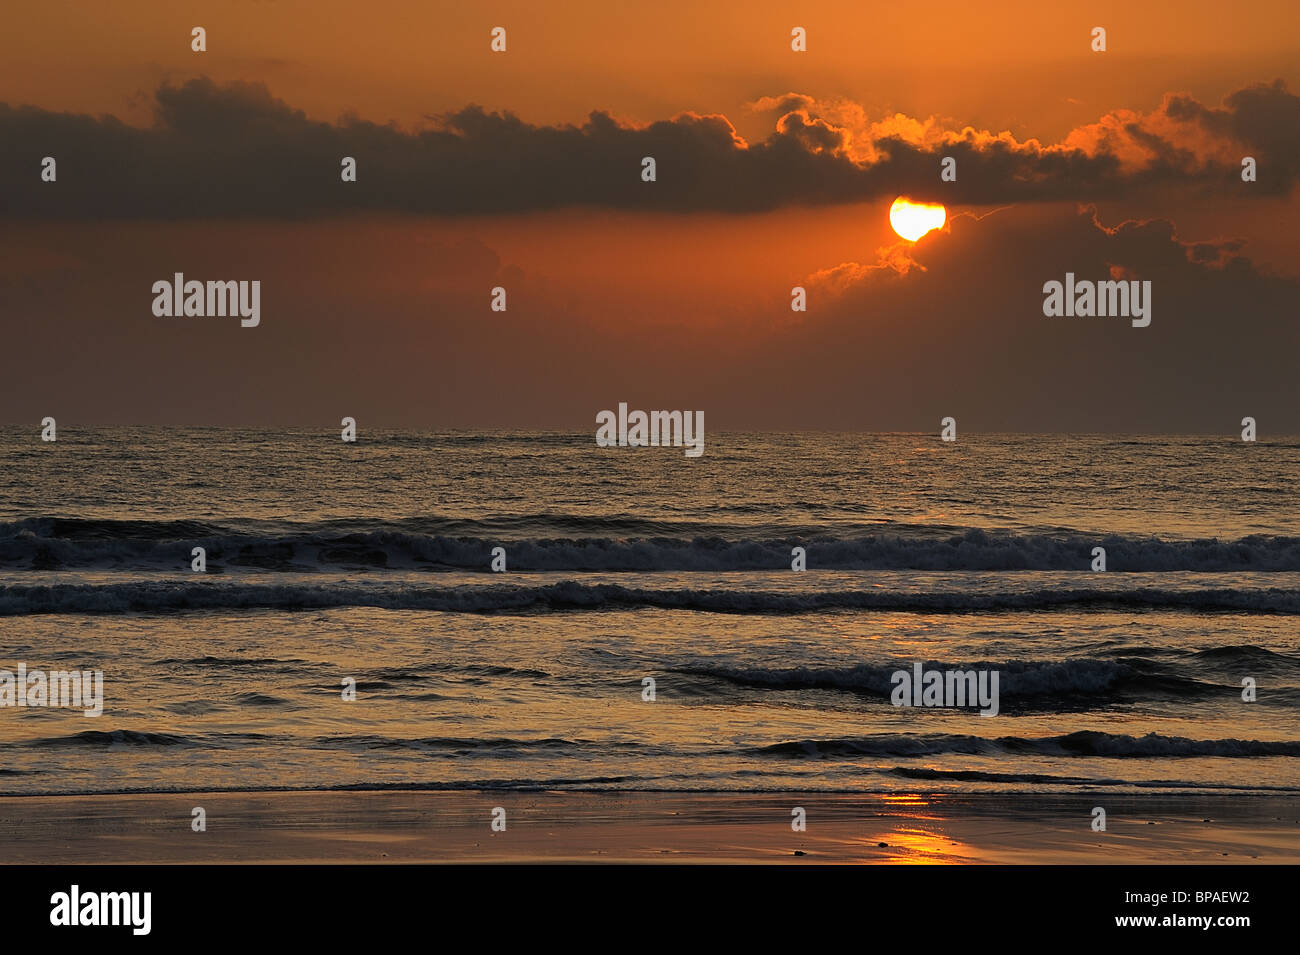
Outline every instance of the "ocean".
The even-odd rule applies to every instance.
[[[687,459],[680,448],[597,448],[590,433],[367,431],[350,445],[334,430],[80,429],[62,423],[55,443],[41,443],[37,426],[0,428],[0,670],[102,670],[104,715],[57,707],[0,707],[0,794],[416,788],[885,793],[1300,792],[1300,440],[1189,436],[963,435],[953,444],[929,434],[709,434],[703,457]],[[967,707],[895,707],[892,674],[922,668],[999,673],[998,715]],[[193,547],[205,548],[206,572],[191,570]],[[1105,548],[1106,571],[1092,571],[1095,547]],[[492,571],[493,548],[504,548],[505,571]],[[805,551],[807,570],[791,570],[795,547]]]

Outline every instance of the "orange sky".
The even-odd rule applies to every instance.
[[[734,112],[757,97],[797,89],[820,97],[847,96],[874,113],[898,110],[913,115],[947,114],[975,124],[1054,137],[1115,107],[1148,108],[1168,89],[1184,89],[1209,100],[1251,81],[1294,76],[1300,57],[1300,7],[1289,0],[1264,0],[1241,7],[1210,0],[1158,3],[1009,1],[990,6],[942,0],[888,4],[754,0],[741,4],[669,0],[651,3],[609,3],[604,0],[503,0],[488,5],[443,2],[238,0],[171,4],[150,0],[119,0],[106,4],[46,0],[7,8],[0,37],[0,87],[8,101],[144,120],[148,95],[164,79],[180,80],[204,73],[216,80],[259,79],[313,117],[330,120],[349,110],[379,122],[419,123],[422,116],[474,102],[540,123],[575,122],[597,107],[644,122],[685,110]],[[1090,56],[1088,34],[1098,24],[1109,30],[1110,49],[1105,59]],[[499,24],[509,30],[509,52],[495,57],[488,49],[488,31]],[[197,24],[209,30],[209,53],[198,55],[189,50],[189,31]],[[795,24],[809,30],[809,51],[792,57],[788,35]]]
[[[1270,158],[1258,191],[1187,189],[1177,174],[1114,196],[1067,188],[1056,201],[951,206],[952,227],[916,247],[917,268],[903,276],[875,269],[892,245],[886,191],[805,205],[797,187],[773,209],[742,214],[689,207],[555,205],[539,210],[401,216],[387,206],[304,222],[320,171],[303,167],[309,206],[215,220],[169,208],[177,222],[32,217],[0,240],[0,318],[26,347],[63,350],[57,366],[0,383],[0,422],[42,416],[55,392],[75,417],[117,422],[310,423],[334,396],[389,424],[587,428],[589,412],[641,394],[665,407],[707,402],[729,427],[930,427],[935,394],[980,394],[988,427],[1054,429],[1049,405],[1023,402],[1029,378],[1089,377],[1086,364],[1051,370],[1059,352],[1112,367],[1157,344],[1132,374],[1149,388],[1063,403],[1060,427],[1124,427],[1131,407],[1150,407],[1149,427],[1183,430],[1169,383],[1216,375],[1213,323],[1255,301],[1286,312],[1300,268],[1294,150],[1300,131],[1257,122]],[[780,115],[751,108],[758,99],[799,92],[839,124],[856,109],[866,127],[905,116],[1053,144],[1127,109],[1151,117],[1168,93],[1184,92],[1211,111],[1237,90],[1279,79],[1300,87],[1300,4],[1268,1],[1239,10],[1218,2],[998,4],[500,2],[493,4],[248,0],[177,5],[131,0],[90,6],[57,0],[6,10],[0,38],[0,102],[57,113],[112,115],[142,130],[154,123],[155,92],[196,78],[265,84],[270,96],[324,124],[348,115],[412,132],[470,104],[512,113],[534,127],[582,123],[596,109],[633,128],[687,114],[723,114],[752,148],[768,140]],[[1071,268],[1108,268],[1118,254],[1138,257],[1123,266],[1165,276],[1161,315],[1147,339],[1096,339],[1092,329],[1042,324],[1037,288]],[[139,289],[174,270],[262,278],[270,311],[257,336],[230,328],[159,327]],[[76,133],[62,156],[58,191],[27,192],[24,202],[112,193],[127,170],[113,165],[96,181],[94,147],[78,155]],[[1179,264],[1190,242],[1217,243],[1250,261],[1250,282]],[[1130,219],[1168,218],[1177,240],[1108,238],[1076,213],[1088,201],[1108,228]],[[965,315],[990,333],[945,347],[940,316]],[[1007,362],[1007,338],[1043,349],[993,376],[956,366]],[[511,285],[511,315],[486,314],[482,287]],[[799,283],[815,289],[807,315],[790,314],[790,288]],[[1240,147],[1230,135],[1204,146],[1230,168]],[[1179,344],[1160,350],[1179,308],[1191,311]],[[186,387],[193,380],[240,381],[231,395]],[[381,182],[382,154],[361,160],[365,187]],[[1200,405],[1185,430],[1212,429],[1217,411]],[[191,53],[188,34],[196,24],[208,29],[208,53]],[[489,52],[489,29],[507,27],[508,53]],[[790,52],[790,27],[808,29],[809,53]],[[1107,27],[1109,52],[1090,52],[1089,30]],[[828,274],[864,276],[853,288],[832,290]],[[173,397],[161,408],[148,382],[161,377]],[[1295,351],[1290,340],[1256,345],[1274,356]],[[782,391],[785,380],[815,383],[803,397]],[[663,193],[681,177],[666,155]],[[484,400],[478,382],[495,382],[507,392]],[[67,355],[68,344],[92,340],[96,349]]]

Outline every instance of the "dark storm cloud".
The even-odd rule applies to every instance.
[[[1024,204],[978,218],[957,214],[945,230],[861,264],[830,261],[816,275],[757,275],[753,292],[719,314],[717,298],[682,288],[665,291],[665,306],[630,315],[632,291],[616,302],[583,290],[589,271],[546,275],[451,226],[387,221],[36,224],[0,232],[0,305],[11,362],[0,379],[0,420],[34,426],[51,414],[70,435],[88,422],[311,426],[331,430],[346,413],[371,426],[589,429],[595,412],[618,400],[705,409],[713,429],[937,430],[942,416],[956,416],[962,436],[986,430],[1212,432],[1234,441],[1243,415],[1255,416],[1264,435],[1300,434],[1300,378],[1292,368],[1300,340],[1300,283],[1251,264],[1238,240],[1188,241],[1165,219],[1103,223],[1074,204]],[[251,330],[222,319],[169,319],[152,316],[150,284],[176,269],[197,277],[255,276],[263,280],[262,324]],[[1115,277],[1152,282],[1151,325],[1135,329],[1126,318],[1051,318],[1043,315],[1044,285],[1069,273],[1093,281]],[[489,288],[509,286],[509,311],[489,311]],[[790,285],[808,288],[808,312],[790,311]]]
[[[115,120],[0,104],[0,211],[11,217],[103,218],[304,217],[359,211],[398,211],[448,215],[543,210],[575,206],[681,211],[754,212],[786,206],[854,202],[905,192],[960,204],[1112,198],[1152,184],[1240,190],[1240,157],[1249,149],[1261,167],[1259,182],[1239,191],[1245,196],[1285,193],[1300,174],[1300,101],[1280,83],[1239,90],[1215,108],[1175,95],[1149,114],[1114,114],[1052,146],[983,131],[929,126],[924,134],[910,134],[905,124],[850,124],[806,95],[792,93],[760,101],[777,117],[772,135],[748,144],[725,117],[685,114],[645,126],[631,126],[597,111],[581,126],[537,126],[474,106],[433,118],[431,128],[408,131],[347,116],[334,124],[316,121],[274,97],[260,84],[221,85],[202,79],[158,89],[156,123],[145,130]],[[939,161],[947,155],[957,159],[958,181],[939,183]],[[58,161],[58,183],[40,182],[41,159],[49,155]],[[342,157],[356,157],[358,182],[340,182]],[[657,182],[641,181],[644,156],[657,161]]]
[[[1271,85],[1259,85],[1240,90],[1227,97],[1222,108],[1208,108],[1188,96],[1169,97],[1165,109],[1173,119],[1195,121],[1211,136],[1230,139],[1253,146],[1266,156],[1274,178],[1265,184],[1280,192],[1286,190],[1300,175],[1300,98],[1288,92],[1281,80]]]
[[[904,406],[936,430],[941,416],[953,414],[971,430],[1182,432],[1210,431],[1234,435],[1243,416],[1255,416],[1274,433],[1300,433],[1300,381],[1289,366],[1300,341],[1300,282],[1262,271],[1243,255],[1241,240],[1184,241],[1168,220],[1128,221],[1109,226],[1099,222],[1094,209],[1045,206],[1006,210],[977,220],[965,215],[953,219],[950,233],[940,233],[867,264],[846,263],[809,277],[809,310],[806,322],[766,345],[767,355],[753,355],[753,375],[778,374],[781,366],[818,368],[803,385],[807,407],[834,402],[846,382],[854,381],[853,401],[867,408]],[[1134,329],[1127,318],[1044,316],[1044,283],[1063,280],[1068,271],[1079,280],[1125,279],[1151,282],[1151,324]],[[872,357],[865,374],[863,355]]]

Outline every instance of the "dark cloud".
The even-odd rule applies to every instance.
[[[1262,165],[1266,156],[1269,175],[1260,177],[1266,188],[1279,192],[1286,191],[1300,174],[1300,98],[1290,93],[1282,80],[1269,85],[1257,85],[1234,92],[1226,98],[1222,108],[1208,108],[1187,96],[1169,97],[1165,109],[1174,119],[1197,122],[1210,136],[1239,142],[1257,150]]]
[[[0,104],[0,213],[16,218],[171,219],[214,217],[308,217],[360,211],[396,211],[444,215],[534,211],[576,206],[679,211],[757,212],[785,206],[854,202],[905,192],[958,204],[1111,198],[1153,185],[1236,191],[1244,197],[1285,194],[1300,175],[1300,100],[1279,83],[1238,90],[1217,107],[1207,107],[1186,96],[1171,96],[1151,114],[1115,113],[1053,145],[904,117],[868,124],[860,113],[795,93],[762,99],[752,108],[776,116],[775,132],[760,142],[745,142],[723,116],[686,114],[645,126],[627,125],[600,111],[579,126],[538,126],[473,106],[434,118],[427,129],[408,131],[347,116],[334,123],[314,121],[255,84],[220,85],[201,79],[157,90],[156,124],[143,130],[118,121]],[[1258,183],[1240,183],[1240,158],[1248,152],[1260,163]],[[938,182],[939,158],[957,158],[958,182]],[[340,182],[340,159],[357,158],[359,182]],[[43,156],[57,158],[58,183],[39,181]],[[641,181],[643,156],[657,159],[658,182]]]
[[[1300,379],[1292,368],[1300,342],[1300,284],[1252,267],[1237,240],[1188,242],[1165,220],[1102,223],[1073,204],[1025,205],[980,217],[957,215],[944,232],[809,276],[756,273],[752,291],[726,306],[683,287],[666,289],[662,306],[638,312],[630,295],[608,302],[578,264],[574,274],[546,274],[471,237],[457,238],[459,226],[401,221],[34,224],[30,229],[0,230],[0,309],[12,362],[0,379],[0,419],[32,426],[48,413],[70,429],[94,422],[334,426],[345,413],[376,426],[590,429],[596,411],[626,399],[635,407],[703,408],[712,429],[937,430],[940,417],[954,415],[964,436],[983,431],[1220,433],[1232,441],[1243,415],[1255,416],[1265,435],[1300,434]],[[223,319],[165,319],[152,316],[150,285],[176,270],[201,279],[248,276],[263,281],[262,324],[253,330]],[[1043,315],[1043,285],[1067,273],[1092,281],[1118,277],[1152,282],[1152,324],[1136,329],[1124,318],[1050,318]],[[509,288],[509,311],[492,313],[489,290],[498,283]],[[807,287],[808,312],[790,312],[790,287]]]
[[[1008,210],[979,219],[959,215],[948,233],[933,234],[909,249],[887,250],[878,263],[847,263],[809,277],[809,318],[750,357],[756,378],[799,367],[815,369],[793,393],[803,413],[849,401],[871,420],[867,427],[891,427],[886,409],[905,409],[930,429],[950,413],[972,430],[1236,433],[1242,416],[1253,415],[1273,433],[1300,433],[1300,381],[1287,367],[1300,342],[1300,283],[1261,272],[1242,254],[1240,241],[1185,242],[1171,223],[1161,219],[1103,225],[1093,209],[1046,206]],[[1044,282],[1064,280],[1067,271],[1084,281],[1116,279],[1151,281],[1151,324],[1140,329],[1117,317],[1048,317],[1043,314]]]

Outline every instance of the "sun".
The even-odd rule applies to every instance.
[[[915,203],[900,195],[892,204],[889,215],[891,225],[897,234],[906,240],[915,242],[931,230],[943,227],[946,221],[946,210],[942,204]]]

